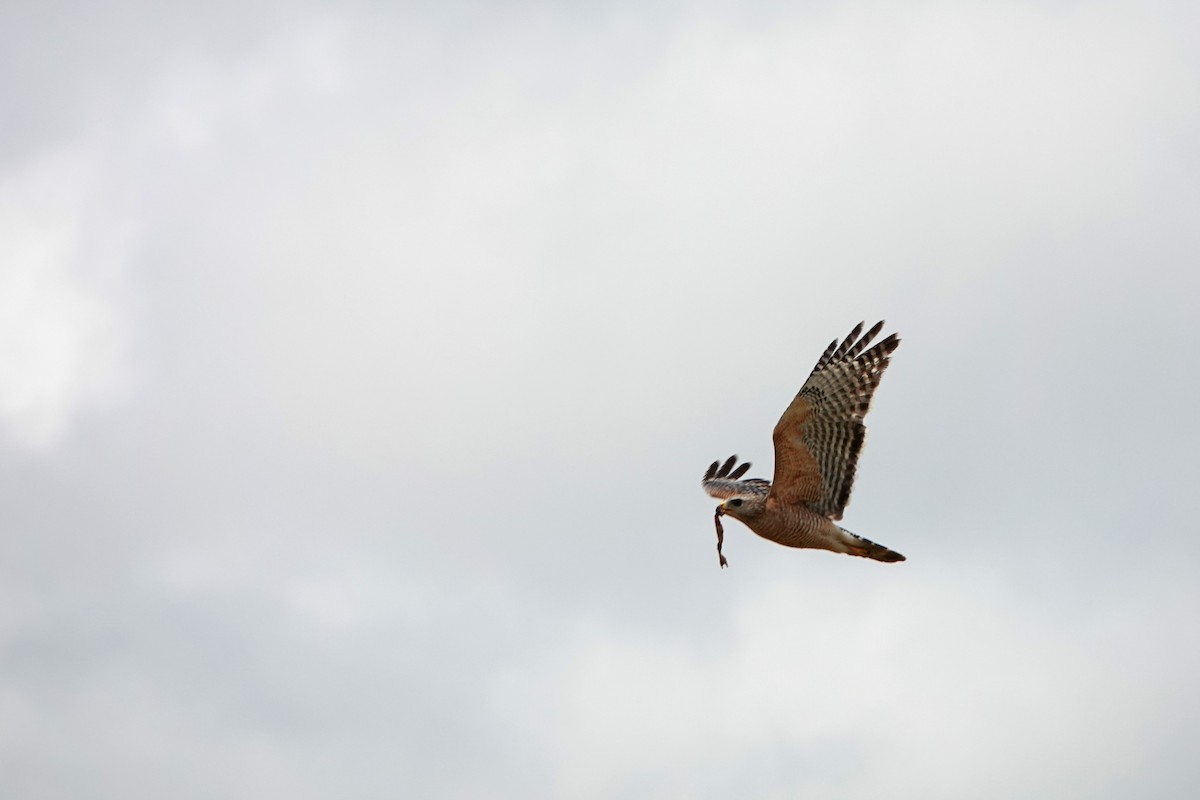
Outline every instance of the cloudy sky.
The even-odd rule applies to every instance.
[[[16,1],[0,7],[0,788],[3,798],[1012,798],[1193,798],[1200,789],[1200,596],[1195,453],[1200,446],[1194,324],[1200,317],[1200,12],[1175,2],[649,3],[96,3]],[[698,486],[707,463],[736,452],[771,477],[770,429],[829,340],[881,317],[904,338],[878,393],[846,527],[907,554],[897,566],[777,546],[728,523],[729,570],[717,569],[710,500]]]

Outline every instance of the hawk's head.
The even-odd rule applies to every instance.
[[[727,515],[742,520],[756,516],[762,511],[765,505],[766,497],[757,495],[739,495],[726,500],[720,505],[720,510],[723,515]]]

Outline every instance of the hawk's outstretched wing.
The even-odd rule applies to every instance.
[[[770,490],[770,483],[763,479],[755,478],[739,480],[749,469],[751,465],[748,461],[734,468],[738,458],[734,454],[724,464],[714,461],[705,474],[702,485],[709,495],[723,500],[738,496],[753,495],[766,496]]]
[[[844,341],[831,343],[817,363],[812,373],[775,427],[773,437],[776,461],[771,493],[780,502],[789,504],[804,503],[813,511],[834,520],[840,520],[852,488],[858,456],[865,437],[864,417],[891,354],[900,344],[895,333],[867,349],[884,324],[882,320],[858,339],[864,325],[857,325]]]

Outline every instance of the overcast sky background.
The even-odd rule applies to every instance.
[[[1200,193],[1200,13],[1187,2],[1031,3],[459,3],[5,3],[0,9],[0,788],[3,798],[1012,798],[1193,798],[1200,790],[1200,547],[1196,527]],[[906,554],[898,566],[776,546],[730,520],[722,572],[701,475],[710,461],[736,452],[771,477],[770,429],[829,340],[881,317],[904,338],[878,393],[846,527]]]

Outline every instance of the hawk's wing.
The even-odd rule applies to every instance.
[[[863,325],[859,324],[842,343],[832,342],[818,361],[812,373],[775,427],[773,437],[776,460],[772,494],[781,502],[790,504],[805,503],[811,510],[839,521],[852,489],[858,455],[865,437],[864,417],[891,354],[899,346],[899,337],[894,333],[867,350],[867,347],[883,327],[882,320],[859,339]]]
[[[751,466],[748,461],[734,469],[737,459],[736,455],[730,457],[724,464],[714,461],[705,474],[702,485],[709,495],[723,500],[738,496],[753,495],[767,495],[770,490],[770,483],[763,479],[755,478],[739,480]]]

